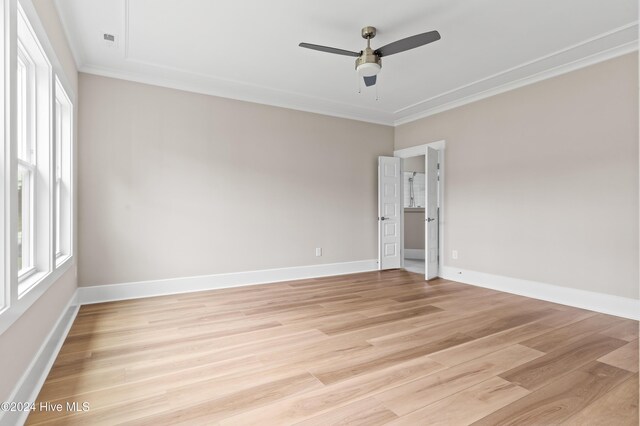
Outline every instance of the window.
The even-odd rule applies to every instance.
[[[18,298],[40,282],[53,268],[52,252],[53,236],[52,221],[54,196],[53,185],[54,181],[53,148],[55,123],[51,123],[55,110],[52,81],[52,67],[23,10],[18,5],[17,12],[16,104],[16,172],[15,185],[17,192],[17,229],[13,232],[17,242],[17,260]]]
[[[73,154],[73,97],[52,47],[46,40],[46,34],[31,0],[0,0],[0,89],[0,134],[3,140],[3,147],[0,151],[0,198],[3,206],[0,210],[0,232],[3,242],[0,246],[0,274],[3,278],[0,287],[0,334],[6,330],[56,281],[72,266]]]
[[[36,167],[36,161],[34,139],[35,133],[33,128],[34,120],[34,100],[32,96],[35,88],[33,76],[35,66],[22,45],[19,45],[17,63],[17,91],[16,95],[17,109],[17,161],[18,223],[17,235],[18,241],[18,275],[21,280],[26,278],[34,272],[34,215],[35,211],[34,194]]]
[[[64,261],[71,253],[71,229],[72,225],[71,214],[72,210],[71,183],[71,165],[72,159],[71,154],[72,104],[60,82],[56,78],[55,93],[55,198],[55,250],[56,264]]]

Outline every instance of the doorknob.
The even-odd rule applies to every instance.
[[[379,219],[382,221],[391,219],[387,217],[380,217]]]
[[[435,218],[427,218],[426,220],[427,222],[431,222],[435,220]]]

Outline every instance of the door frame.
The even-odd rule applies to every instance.
[[[439,227],[438,244],[439,255],[438,266],[438,275],[442,273],[445,255],[444,242],[445,229],[444,212],[445,188],[445,162],[446,140],[440,140],[434,142],[403,149],[395,150],[393,156],[403,159],[412,157],[425,155],[425,164],[426,160],[427,148],[435,149],[438,153],[438,159],[440,166],[439,170],[438,195],[438,205],[439,209],[438,222]],[[402,192],[404,189],[402,184],[401,189],[402,201],[400,219],[401,245],[402,243],[401,252],[402,256],[401,261],[401,266],[404,267],[404,196]],[[404,179],[404,161],[401,161],[401,174]],[[425,232],[425,251],[427,244]]]

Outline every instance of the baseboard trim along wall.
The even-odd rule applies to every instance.
[[[377,260],[362,260],[357,261],[262,270],[189,277],[115,284],[83,287],[78,287],[79,304],[88,304],[175,294],[271,283],[354,273],[378,270]]]
[[[79,309],[78,299],[76,290],[49,334],[29,365],[27,369],[17,384],[8,400],[17,403],[35,403],[37,397],[53,365],[75,319]],[[21,425],[25,423],[30,412],[27,408],[27,411],[0,411],[0,425]]]
[[[404,249],[404,257],[408,259],[424,260],[425,258],[425,250],[423,249]]]
[[[445,279],[514,294],[594,311],[640,321],[640,300],[560,286],[544,283],[508,277],[444,266],[441,270],[440,276]]]

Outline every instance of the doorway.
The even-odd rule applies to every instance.
[[[425,231],[426,183],[426,155],[403,158],[402,165],[403,204],[403,261],[404,269],[416,273],[425,274]]]
[[[394,166],[379,169],[379,269],[403,268],[408,271],[425,275],[426,280],[438,277],[441,271],[444,248],[444,224],[442,219],[444,210],[444,166],[445,140],[395,151],[393,157],[381,157],[381,163]],[[390,247],[398,247],[391,251]]]

